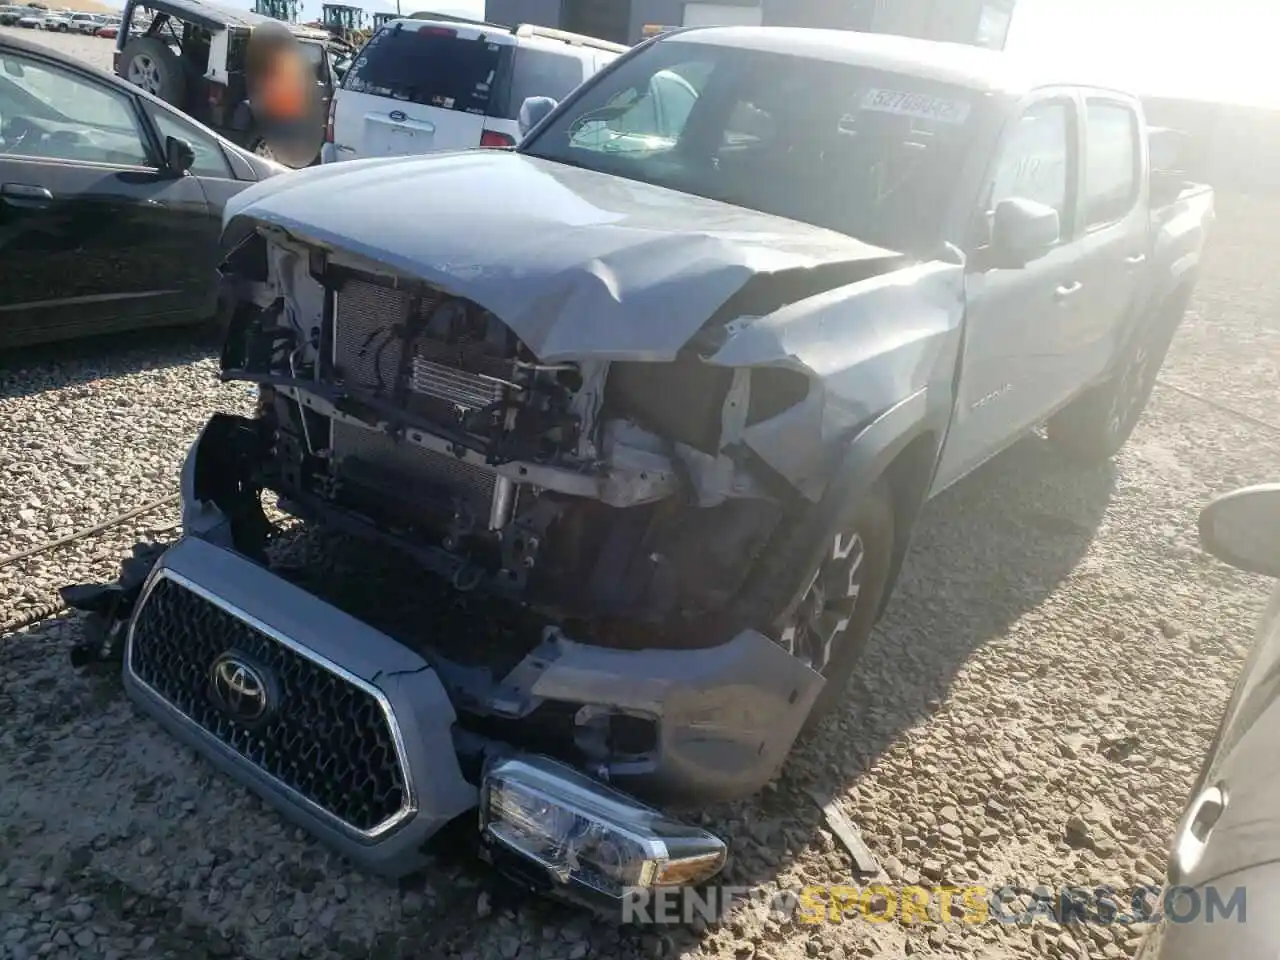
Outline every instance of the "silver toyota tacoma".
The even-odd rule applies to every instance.
[[[424,843],[456,817],[478,817],[481,851],[500,868],[561,895],[608,903],[634,888],[700,883],[723,866],[723,841],[664,812],[753,793],[777,773],[799,735],[839,702],[902,565],[922,503],[1041,425],[1070,453],[1095,460],[1112,455],[1133,430],[1194,284],[1213,196],[1156,162],[1139,101],[1121,92],[1030,79],[990,51],[850,32],[710,27],[666,34],[631,50],[560,103],[527,101],[519,148],[357,161],[302,171],[244,191],[226,210],[221,278],[227,328],[221,376],[259,386],[256,417],[214,416],[193,446],[182,476],[184,536],[167,549],[141,547],[118,583],[73,591],[76,605],[97,612],[104,630],[81,655],[120,655],[130,696],[162,725],[365,868],[394,876],[422,865]],[[342,555],[318,573],[277,557],[282,528],[264,512],[263,491]]]

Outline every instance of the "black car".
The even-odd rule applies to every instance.
[[[1280,925],[1270,911],[1280,884],[1280,704],[1280,590],[1276,588],[1272,597],[1175,833],[1169,857],[1168,884],[1161,899],[1161,920],[1139,953],[1140,960],[1202,960],[1208,956],[1240,960],[1272,960],[1280,949]],[[1208,551],[1238,569],[1280,579],[1280,483],[1242,489],[1213,501],[1200,515],[1201,541]]]
[[[0,258],[5,283],[0,284],[0,345],[14,346],[127,327],[189,323],[213,316],[214,274],[222,208],[228,198],[251,184],[286,169],[234,145],[132,85],[44,47],[0,36]]]

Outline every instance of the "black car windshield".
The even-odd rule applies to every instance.
[[[651,45],[584,89],[571,107],[520,148],[522,153],[658,185],[827,228],[896,250],[911,251],[938,244],[950,188],[974,137],[982,95],[979,91],[847,64],[674,38]]]

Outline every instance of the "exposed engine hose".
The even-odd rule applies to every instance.
[[[92,526],[79,530],[50,542],[0,557],[0,569],[29,558],[54,551],[70,544],[96,535],[130,520],[178,501],[180,494],[174,493],[123,512]],[[0,624],[0,636],[58,614],[68,606],[60,600],[42,604],[35,609],[24,613],[16,620]]]

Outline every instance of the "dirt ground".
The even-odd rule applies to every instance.
[[[10,35],[46,46],[54,50],[74,57],[100,69],[111,72],[113,54],[115,40],[68,33],[60,33],[0,26],[0,35]],[[91,4],[84,8],[90,12],[101,12]]]
[[[1270,586],[1221,566],[1196,546],[1196,513],[1211,496],[1248,483],[1280,479],[1280,285],[1280,199],[1225,197],[1199,292],[1138,432],[1114,464],[1093,470],[1072,466],[1039,438],[1028,439],[928,506],[898,592],[841,710],[792,760],[763,796],[695,815],[732,844],[726,881],[767,892],[852,882],[849,858],[824,825],[811,793],[833,793],[894,882],[986,887],[1108,883],[1123,891],[1160,878],[1169,836]],[[66,658],[81,629],[75,617],[56,616],[0,638],[0,959],[290,957],[713,958],[717,959],[1131,957],[1143,930],[1131,927],[979,924],[807,923],[743,909],[725,924],[623,930],[516,893],[464,858],[443,855],[425,874],[399,886],[361,875],[137,715],[112,678],[72,672]],[[216,383],[213,344],[188,330],[22,352],[0,360],[0,554],[46,541],[172,491],[186,446],[212,410],[245,410],[250,392]],[[119,557],[139,538],[172,535],[177,517],[162,511],[60,551],[0,568],[0,624],[37,611],[64,582],[112,576]],[[109,41],[41,35],[47,41],[110,56]]]

